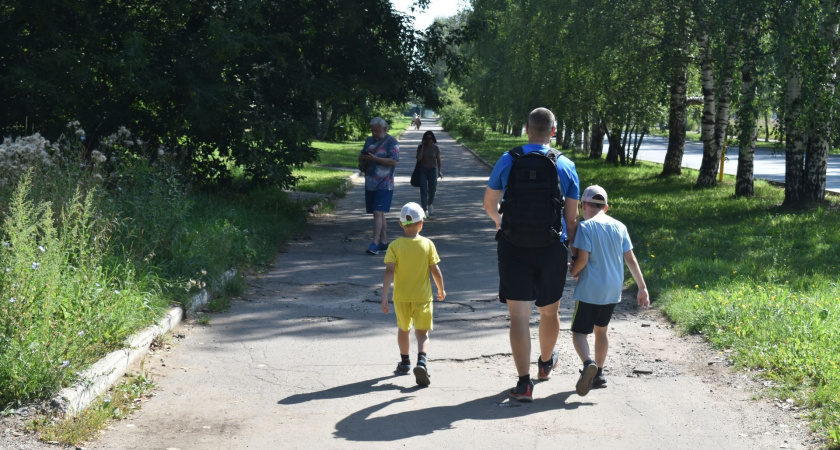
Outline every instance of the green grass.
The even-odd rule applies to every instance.
[[[125,418],[140,407],[142,399],[151,396],[150,392],[155,386],[151,379],[141,374],[127,377],[113,388],[102,398],[97,400],[92,405],[75,416],[70,418],[56,418],[52,420],[48,417],[42,417],[32,422],[32,428],[39,433],[41,439],[48,442],[56,442],[67,445],[72,445],[93,439],[107,423]]]
[[[774,384],[770,395],[792,399],[807,410],[815,431],[829,440],[829,446],[840,447],[840,289],[836,284],[840,274],[840,236],[835,225],[840,222],[840,210],[836,204],[827,204],[818,209],[802,211],[782,209],[783,189],[757,180],[754,199],[733,199],[734,179],[728,175],[717,189],[694,190],[697,172],[686,169],[681,177],[659,179],[661,166],[643,162],[634,167],[615,167],[577,153],[567,154],[576,162],[582,186],[598,183],[610,193],[611,215],[627,224],[644,274],[655,301],[685,333],[702,333],[715,348],[728,349],[737,367],[749,368]],[[491,162],[521,140],[488,133],[487,143],[464,142]]]

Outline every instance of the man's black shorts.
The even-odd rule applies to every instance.
[[[536,300],[536,306],[547,306],[560,300],[566,282],[568,250],[560,241],[547,247],[537,248],[525,248],[514,246],[503,239],[499,239],[497,249],[500,280],[499,295],[500,301],[505,303],[507,299],[527,301]]]
[[[575,333],[586,334],[591,334],[594,330],[594,326],[603,327],[608,326],[617,303],[602,305],[593,304],[580,301],[575,301],[575,308],[572,319],[571,331]]]

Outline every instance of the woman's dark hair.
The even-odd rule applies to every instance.
[[[426,131],[423,136],[422,140],[425,140],[427,136],[431,136],[432,143],[437,143],[436,138],[433,132],[431,131]]]

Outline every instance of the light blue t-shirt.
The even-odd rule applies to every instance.
[[[594,217],[579,223],[577,229],[574,247],[589,252],[589,258],[587,264],[580,273],[573,299],[592,304],[602,305],[620,302],[624,278],[624,253],[633,249],[625,224],[605,214],[599,214]]]
[[[570,199],[579,200],[580,196],[580,183],[574,162],[561,154],[557,159],[556,163],[561,191],[565,198]],[[505,152],[499,159],[495,165],[488,180],[487,186],[492,189],[504,191],[506,187],[513,160],[509,152]],[[539,151],[544,154],[551,148],[547,145],[533,144],[527,144],[522,146],[524,155],[534,151]],[[564,227],[561,239],[568,239],[564,220]]]

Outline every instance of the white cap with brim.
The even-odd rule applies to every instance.
[[[402,207],[400,214],[400,220],[403,225],[409,225],[415,223],[421,222],[424,220],[425,216],[423,209],[420,205],[414,202],[409,202]]]
[[[607,201],[608,199],[606,191],[601,187],[597,185],[593,185],[586,188],[581,197],[581,202],[584,202],[596,204],[607,205],[608,203]]]

